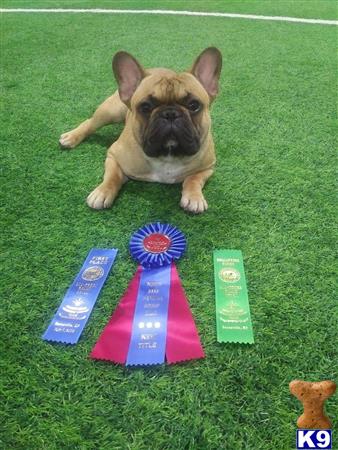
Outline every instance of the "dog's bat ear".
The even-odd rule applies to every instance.
[[[118,89],[121,100],[129,106],[130,100],[141,81],[145,75],[145,71],[135,58],[127,52],[121,51],[114,55],[112,62],[112,66],[115,77],[119,87]]]
[[[209,95],[212,100],[217,94],[219,90],[219,86],[218,83],[222,67],[222,54],[217,48],[213,47],[209,47],[202,52],[196,59],[190,72],[196,77],[203,86]]]

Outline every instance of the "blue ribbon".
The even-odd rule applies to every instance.
[[[176,259],[180,258],[186,248],[186,239],[182,232],[172,225],[155,222],[142,227],[133,234],[130,241],[130,250],[132,255],[143,267],[141,274],[134,315],[130,342],[126,365],[144,365],[164,363],[167,333],[167,321],[170,289],[171,271],[171,263]]]
[[[132,329],[131,339],[128,352],[126,365],[145,365],[162,364],[165,360],[165,354],[167,327],[167,317],[169,301],[171,265],[163,267],[154,269],[143,269],[141,273],[140,282],[133,322]]]
[[[114,249],[92,249],[89,253],[79,273],[68,290],[60,306],[46,331],[42,337],[44,340],[75,344],[78,340],[90,315],[100,291],[106,279],[116,257],[118,250]]]

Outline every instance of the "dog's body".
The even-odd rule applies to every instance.
[[[209,111],[209,105],[217,93],[218,88],[217,83],[221,68],[221,56],[217,49],[211,48],[204,51],[196,61],[191,72],[176,73],[168,69],[143,69],[133,57],[124,52],[120,52],[113,58],[113,69],[120,88],[100,106],[91,118],[82,123],[79,127],[61,136],[60,142],[63,147],[72,148],[78,145],[81,141],[101,127],[110,123],[125,121],[125,126],[118,140],[109,148],[105,164],[104,180],[87,198],[88,205],[96,209],[107,208],[113,203],[123,183],[129,179],[167,183],[183,183],[181,206],[188,211],[199,213],[207,209],[207,204],[202,193],[202,189],[207,179],[211,176],[216,159],[211,131],[211,123]]]

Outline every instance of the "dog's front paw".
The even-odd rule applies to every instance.
[[[108,188],[102,184],[95,189],[90,193],[86,200],[87,203],[89,207],[96,209],[100,209],[109,208],[112,204],[115,198],[115,194],[113,190]]]
[[[208,206],[208,205],[202,193],[183,193],[181,199],[180,206],[186,211],[197,214],[202,213],[207,210]]]
[[[61,134],[59,141],[60,145],[64,148],[74,148],[83,140],[83,136],[75,130],[74,130]]]

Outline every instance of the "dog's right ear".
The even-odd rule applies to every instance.
[[[120,51],[114,55],[112,62],[112,66],[115,77],[119,87],[118,89],[120,98],[129,107],[131,98],[141,81],[145,77],[145,72],[143,68],[133,56],[126,52]]]

